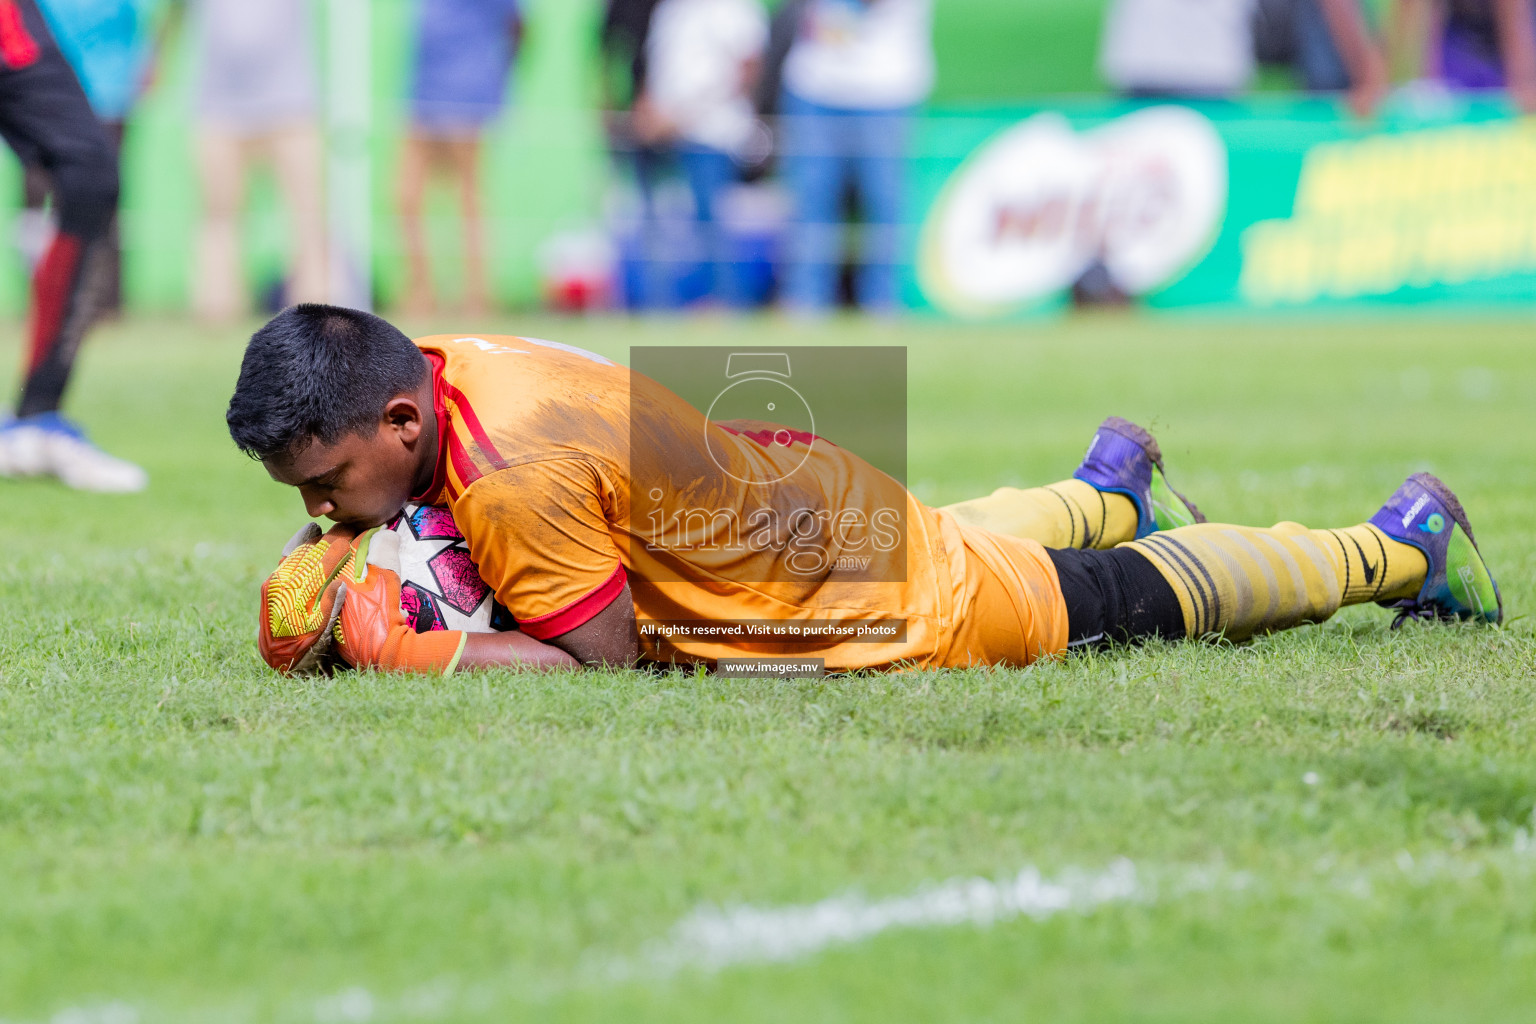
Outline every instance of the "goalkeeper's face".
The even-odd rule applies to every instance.
[[[265,460],[264,465],[273,479],[298,488],[311,518],[324,518],[360,530],[383,524],[395,515],[411,497],[430,484],[435,463],[435,425],[424,416],[416,398],[400,395],[388,404],[376,430],[351,433],[330,444],[316,439],[296,452]]]

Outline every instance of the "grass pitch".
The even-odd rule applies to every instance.
[[[1439,472],[1463,497],[1514,621],[1503,630],[1412,627],[1393,635],[1375,607],[1246,646],[1151,645],[1030,668],[770,683],[687,676],[482,674],[443,680],[361,674],[316,683],[276,679],[259,664],[253,646],[255,588],[304,514],[296,498],[231,449],[221,423],[242,340],[172,322],[110,326],[92,340],[70,405],[104,445],[148,466],[152,490],[127,498],[77,496],[45,483],[0,483],[0,880],[0,1019],[8,1022],[498,1020],[635,1021],[1527,1021],[1536,995],[1536,630],[1527,615],[1536,600],[1536,349],[1527,323],[1418,320],[1281,324],[1108,318],[1000,329],[873,324],[506,322],[494,328],[555,338],[624,358],[628,344],[902,343],[911,347],[910,477],[932,503],[1067,476],[1101,416],[1118,412],[1156,429],[1176,483],[1215,519],[1336,525],[1364,520],[1411,470]],[[1031,866],[1047,877],[1131,871],[1135,886],[1110,901],[946,925],[886,903],[958,876],[1008,880]],[[855,894],[817,916],[762,916],[729,964],[676,927],[712,907],[790,908]],[[893,927],[836,930],[859,905]]]

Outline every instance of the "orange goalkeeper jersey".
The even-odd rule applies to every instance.
[[[433,369],[440,449],[434,484],[419,500],[449,506],[483,578],[526,633],[541,640],[559,636],[590,620],[630,584],[645,658],[662,661],[713,661],[722,657],[776,655],[823,658],[829,670],[913,664],[1023,663],[1066,646],[1066,616],[1055,573],[1043,549],[1032,542],[980,533],[918,502],[901,484],[831,441],[767,423],[715,422],[663,386],[601,356],[547,341],[503,336],[444,336],[417,340]]]

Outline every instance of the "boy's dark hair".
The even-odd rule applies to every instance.
[[[381,318],[358,310],[309,302],[283,310],[251,337],[225,418],[236,446],[252,457],[260,460],[301,451],[316,439],[330,445],[350,433],[361,433],[376,426],[389,399],[418,388],[429,368],[421,352],[405,334]]]

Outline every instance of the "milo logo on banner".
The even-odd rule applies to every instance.
[[[1145,294],[1179,277],[1206,254],[1221,227],[1227,200],[1227,156],[1221,137],[1206,117],[1185,107],[1159,106],[1143,109],[1079,134],[1062,115],[1049,112],[1029,117],[985,143],[951,175],[928,213],[919,242],[917,276],[926,298],[938,308],[961,316],[994,316],[1016,311],[1069,288],[1091,266],[1099,262],[1119,288],[1131,295]]]

